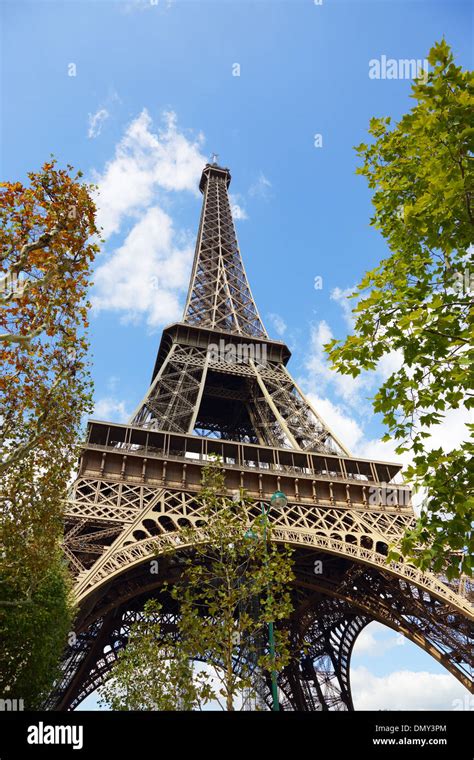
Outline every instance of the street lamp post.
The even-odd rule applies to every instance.
[[[274,624],[271,620],[268,625],[269,637],[269,647],[270,655],[273,667],[271,673],[272,695],[272,711],[278,711],[280,710],[278,694],[277,672],[275,668],[275,661],[276,657],[274,631]],[[263,519],[264,531],[265,561],[267,565],[267,518],[271,507],[279,510],[284,508],[288,502],[286,495],[280,491],[276,491],[272,496],[270,500],[270,508],[266,511],[264,502],[261,502],[262,515]],[[245,538],[256,538],[256,534],[250,529],[245,534]],[[234,495],[233,500],[237,502],[240,501],[240,493]]]
[[[280,707],[279,704],[278,693],[277,672],[275,668],[275,659],[276,655],[275,650],[274,627],[273,620],[268,623],[269,637],[269,648],[271,660],[273,665],[271,674],[273,711],[279,711]],[[288,501],[286,496],[282,491],[277,491],[272,496],[270,500],[270,506],[267,513],[264,503],[262,501],[262,516],[264,520],[264,531],[265,553],[265,557],[267,557],[267,518],[271,506],[277,509],[281,509],[286,506]]]

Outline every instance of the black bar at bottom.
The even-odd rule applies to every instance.
[[[308,759],[321,758],[321,751],[330,752],[329,758],[340,758],[343,753],[361,752],[371,757],[429,758],[454,757],[458,760],[473,758],[472,725],[473,712],[413,712],[403,711],[300,713],[225,713],[221,712],[171,713],[90,712],[79,711],[70,713],[48,712],[0,712],[0,760],[16,760],[23,757],[94,758],[104,753],[117,760],[145,755],[158,758],[176,751],[180,756],[192,752],[194,756],[221,757],[242,752],[244,758],[257,752],[276,752],[275,757],[282,758],[291,747],[294,753],[309,752]]]

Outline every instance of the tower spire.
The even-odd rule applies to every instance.
[[[203,170],[199,186],[203,196],[202,210],[190,284],[185,307],[183,321],[187,323],[254,337],[267,338],[267,334],[260,317],[249,286],[237,240],[228,193],[231,177],[229,170],[218,166],[215,162],[207,164]]]

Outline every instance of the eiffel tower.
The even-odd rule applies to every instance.
[[[164,328],[149,389],[127,425],[90,420],[79,463],[79,471],[66,505],[64,549],[75,577],[75,594],[79,611],[74,639],[64,656],[61,678],[46,705],[49,709],[73,709],[106,680],[121,648],[126,646],[129,629],[146,602],[166,582],[172,582],[180,573],[180,528],[201,523],[200,507],[195,498],[200,489],[202,468],[212,455],[220,455],[225,472],[227,492],[244,488],[258,511],[278,489],[288,496],[287,508],[271,514],[273,540],[293,546],[296,577],[292,588],[294,611],[288,623],[294,656],[290,665],[279,675],[279,697],[281,710],[317,711],[354,709],[350,681],[350,659],[358,634],[372,621],[380,622],[420,646],[472,691],[472,588],[466,580],[454,583],[404,562],[386,562],[388,544],[395,544],[415,519],[408,488],[401,482],[399,464],[353,457],[312,406],[286,368],[291,353],[285,343],[269,338],[254,302],[238,246],[228,194],[231,172],[214,162],[206,164],[200,182],[203,202],[191,279],[182,321]],[[171,601],[163,610],[162,628],[174,635],[178,611]],[[177,550],[158,559],[158,572],[152,572],[153,560],[170,544]],[[261,699],[270,708],[272,694],[267,683]]]

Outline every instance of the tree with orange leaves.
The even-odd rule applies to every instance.
[[[38,172],[29,173],[29,187],[19,182],[0,184],[0,541],[0,637],[5,642],[0,657],[0,696],[23,698],[26,704],[35,706],[50,686],[72,617],[68,579],[60,546],[65,491],[75,462],[81,419],[90,411],[92,387],[88,367],[88,343],[86,337],[91,266],[99,247],[91,185],[81,182],[82,173],[73,174],[73,167],[58,169],[54,158]]]

